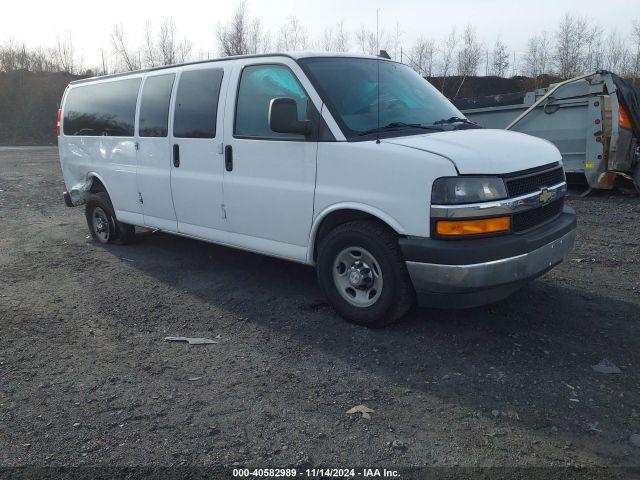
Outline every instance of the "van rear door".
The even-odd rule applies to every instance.
[[[178,232],[206,239],[216,240],[224,228],[223,199],[222,195],[223,165],[222,156],[223,108],[218,108],[219,99],[224,77],[224,68],[207,66],[180,71],[174,103],[173,124],[171,136],[171,188],[178,225]]]

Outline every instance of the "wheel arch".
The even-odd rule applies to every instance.
[[[309,247],[307,255],[307,263],[314,265],[317,257],[317,247],[324,236],[335,227],[341,224],[356,220],[372,220],[377,221],[383,224],[397,235],[401,236],[405,234],[402,226],[392,217],[381,210],[365,204],[351,203],[340,203],[328,207],[319,214],[314,220],[310,234]]]
[[[85,186],[83,190],[86,192],[96,193],[102,191],[106,192],[110,199],[111,198],[106,183],[102,177],[98,173],[94,172],[89,172],[86,176],[86,181]]]
[[[111,195],[104,179],[101,175],[93,171],[89,171],[84,176],[79,178],[77,182],[71,187],[69,189],[70,198],[73,206],[79,206],[86,203],[87,198],[90,194],[105,191],[111,200]]]

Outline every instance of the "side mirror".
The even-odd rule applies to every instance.
[[[272,131],[279,133],[289,133],[307,135],[311,133],[311,122],[298,120],[298,115],[297,104],[295,100],[291,98],[275,98],[271,100],[269,110],[269,126]]]

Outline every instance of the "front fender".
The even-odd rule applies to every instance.
[[[375,217],[387,225],[400,235],[405,235],[405,230],[397,220],[387,213],[375,207],[363,203],[353,202],[340,202],[329,206],[316,215],[311,230],[308,244],[309,246],[307,254],[307,263],[314,264],[314,260],[315,242],[318,231],[323,220],[329,215],[334,212],[344,210],[353,210],[365,213]]]

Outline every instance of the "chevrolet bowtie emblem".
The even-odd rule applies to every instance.
[[[552,194],[547,188],[543,188],[539,196],[539,199],[540,203],[544,204],[548,203],[551,199],[552,198]]]

